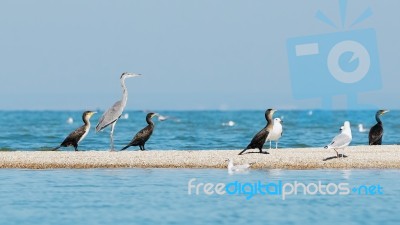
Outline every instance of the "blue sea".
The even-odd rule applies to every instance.
[[[400,224],[400,170],[254,170],[241,174],[230,174],[224,169],[63,169],[45,170],[0,169],[0,225],[17,224],[72,224],[76,225],[99,224],[109,225],[116,224],[263,224]],[[161,111],[157,113],[174,118],[166,121],[156,121],[155,133],[146,145],[148,150],[164,150],[241,149],[246,146],[253,135],[265,125],[264,111]],[[55,147],[73,130],[81,125],[81,112],[73,111],[0,111],[0,150],[5,151],[15,151],[19,150],[40,151]],[[358,124],[362,123],[367,128],[375,124],[374,111],[278,111],[275,115],[284,121],[284,134],[279,144],[280,148],[323,147],[335,136],[346,119],[352,123],[353,137],[352,145],[366,145],[368,140],[368,132],[358,132]],[[145,126],[145,112],[127,111],[127,119],[119,119],[115,133],[115,147],[120,148],[127,144],[136,132]],[[101,112],[92,118],[92,130],[80,146],[80,150],[109,150],[109,130],[95,134],[94,129]],[[400,111],[392,111],[382,117],[385,129],[384,144],[399,144]],[[225,184],[225,194],[217,194],[216,190],[211,194],[205,190],[205,185],[214,187],[218,184]],[[316,185],[325,185],[331,193],[315,192]],[[260,184],[272,187],[267,194],[261,192]],[[341,193],[340,184],[348,188],[348,193]],[[299,186],[297,194],[289,189],[295,185]],[[311,188],[306,193],[300,185]],[[69,116],[75,121],[71,124],[67,123]],[[65,148],[60,151],[73,151],[73,148]],[[282,193],[287,190],[284,200]]]
[[[164,121],[159,121],[155,118],[156,127],[152,137],[146,144],[146,149],[153,150],[193,150],[216,149],[243,149],[257,132],[265,126],[264,111],[157,111],[162,115],[172,118]],[[0,111],[0,150],[45,150],[58,146],[70,132],[83,124],[81,119],[82,111]],[[339,134],[339,129],[345,120],[349,120],[352,126],[353,140],[352,145],[363,145],[368,144],[368,132],[358,132],[358,124],[363,124],[367,129],[375,124],[375,111],[278,111],[274,115],[283,119],[284,133],[278,145],[283,148],[314,147],[322,147],[329,143],[335,135]],[[139,130],[146,126],[145,117],[147,113],[139,111],[127,111],[127,119],[121,118],[117,123],[114,134],[115,144],[117,149],[125,146]],[[95,127],[102,112],[98,112],[92,119],[92,128],[85,140],[80,143],[79,150],[109,150],[109,135],[110,129],[106,128],[103,132],[95,134]],[[384,124],[385,132],[383,140],[383,144],[400,144],[400,111],[392,111],[381,117]],[[68,118],[72,118],[74,122],[71,124],[67,123]],[[72,147],[61,150],[74,150]],[[131,150],[139,149],[131,146]]]
[[[101,224],[107,225],[120,224],[183,224],[220,224],[224,225],[239,224],[399,224],[400,190],[400,170],[253,170],[246,174],[229,175],[226,170],[218,169],[101,169],[79,170],[68,169],[56,170],[26,170],[4,169],[0,171],[1,182],[0,189],[0,224],[5,225],[41,224],[76,225]],[[307,185],[320,182],[324,185],[346,183],[350,188],[364,186],[382,188],[381,194],[363,191],[342,195],[305,194],[299,189],[298,195],[289,195],[284,201],[281,195],[256,195],[249,199],[243,194],[208,195],[200,191],[198,196],[193,188],[189,195],[189,182],[195,178],[194,186],[200,183],[244,183],[268,182],[278,184],[300,182]]]

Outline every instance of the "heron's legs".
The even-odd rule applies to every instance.
[[[115,122],[111,125],[110,140],[110,144],[111,142],[110,147],[110,151],[115,151],[114,146],[114,142],[113,137],[114,129],[116,122]]]

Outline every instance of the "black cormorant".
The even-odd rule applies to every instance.
[[[265,117],[267,121],[267,125],[260,131],[254,136],[250,143],[244,150],[239,153],[239,155],[243,154],[246,150],[251,149],[259,149],[260,153],[269,154],[268,152],[263,152],[262,149],[265,142],[269,136],[273,128],[273,124],[272,119],[274,112],[278,111],[273,109],[267,109],[265,113]]]
[[[54,151],[62,147],[74,146],[76,152],[77,150],[78,152],[78,144],[85,138],[88,133],[90,129],[91,124],[90,123],[90,118],[97,112],[89,111],[85,111],[82,116],[82,119],[84,123],[84,125],[83,125],[72,132],[65,139],[59,146],[51,150]]]
[[[130,147],[131,146],[139,146],[140,148],[140,150],[145,150],[144,144],[145,146],[145,144],[152,134],[154,129],[154,124],[151,119],[158,114],[152,113],[148,113],[146,117],[146,121],[148,125],[137,133],[129,144],[120,150],[124,150]]]
[[[375,118],[377,122],[377,124],[372,127],[371,128],[369,134],[369,145],[381,145],[382,143],[383,132],[384,132],[382,121],[381,122],[380,116],[390,111],[386,110],[380,110],[376,112]]]

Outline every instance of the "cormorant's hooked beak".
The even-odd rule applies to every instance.
[[[385,114],[386,113],[390,111],[388,110],[378,110],[376,114],[376,115],[380,116]]]
[[[90,112],[89,116],[91,117],[98,112]]]
[[[388,110],[382,110],[380,114],[381,115],[385,114],[386,113],[390,111]]]
[[[271,115],[278,111],[279,110],[273,109],[269,109],[269,112]]]

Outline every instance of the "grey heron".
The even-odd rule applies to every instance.
[[[238,154],[241,155],[247,150],[250,149],[259,149],[259,152],[265,154],[270,154],[267,152],[263,152],[262,149],[265,142],[269,137],[273,129],[273,123],[272,119],[273,115],[277,110],[273,109],[267,109],[265,113],[265,118],[267,121],[267,125],[260,131],[255,135],[248,146]]]
[[[140,74],[125,72],[121,74],[120,80],[121,84],[123,93],[122,98],[120,101],[118,101],[102,115],[96,127],[96,132],[98,132],[102,130],[108,126],[111,125],[110,139],[111,144],[110,145],[111,151],[114,151],[114,144],[113,135],[115,126],[117,121],[121,116],[126,105],[128,97],[128,92],[125,83],[125,79],[127,78],[134,77],[142,75]]]
[[[82,116],[82,119],[84,123],[84,125],[83,125],[72,132],[65,139],[59,146],[51,150],[53,151],[57,150],[62,147],[74,146],[75,151],[78,151],[78,144],[85,138],[88,133],[90,129],[91,124],[90,123],[90,118],[97,112],[89,111],[85,111]]]

